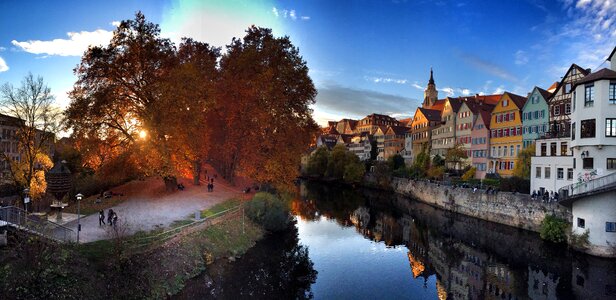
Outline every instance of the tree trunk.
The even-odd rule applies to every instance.
[[[193,163],[193,184],[197,186],[200,185],[200,175],[202,167],[201,162],[201,161],[197,159]]]
[[[168,176],[163,178],[165,185],[166,191],[171,192],[175,191],[177,188],[177,178],[173,176]]]

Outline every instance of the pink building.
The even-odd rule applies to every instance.
[[[476,113],[477,117],[473,125],[473,129],[471,132],[471,160],[472,166],[476,168],[475,178],[480,179],[485,178],[489,153],[490,130],[491,110],[487,109],[478,109]]]

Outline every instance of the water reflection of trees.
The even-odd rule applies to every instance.
[[[423,280],[425,284],[430,276],[436,276],[439,297],[458,299],[558,299],[616,296],[613,282],[603,283],[606,278],[616,278],[616,262],[570,252],[564,247],[545,243],[533,233],[440,210],[424,204],[381,191],[369,190],[357,190],[311,183],[301,188],[301,198],[294,201],[295,213],[304,219],[315,220],[309,216],[325,216],[344,226],[354,226],[358,232],[368,239],[384,242],[388,246],[405,245],[408,249],[409,266],[415,280]]]
[[[230,265],[220,286],[222,297],[227,299],[252,297],[253,298],[288,299],[301,298],[312,298],[310,287],[316,281],[317,271],[313,269],[313,264],[309,257],[307,248],[299,244],[297,229],[294,224],[288,231],[270,235],[242,257],[241,262]]]

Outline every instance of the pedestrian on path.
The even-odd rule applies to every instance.
[[[114,212],[112,209],[109,209],[107,219],[109,227],[110,225],[111,227],[112,223]]]
[[[115,228],[117,223],[118,217],[116,212],[113,212],[113,216],[112,221],[114,229]]]
[[[106,224],[105,221],[105,216],[104,211],[102,208],[99,212],[99,226],[105,225]]]

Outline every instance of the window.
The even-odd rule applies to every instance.
[[[536,167],[536,178],[541,178],[541,167]]]
[[[605,124],[605,133],[606,137],[616,137],[616,118],[607,118]]]
[[[549,179],[551,175],[551,167],[545,167],[545,172],[544,170],[545,177],[543,178]]]
[[[585,91],[584,106],[587,107],[593,106],[594,100],[594,86],[593,84],[589,84],[585,86]]]
[[[502,107],[507,107],[508,105],[508,100],[506,99],[504,99],[502,103]]]
[[[582,120],[581,123],[581,132],[580,137],[583,138],[594,138],[595,136],[595,119],[589,119],[587,120]]]
[[[556,156],[557,154],[557,144],[556,142],[552,142],[551,144],[550,142],[550,155],[552,156]]]
[[[585,219],[581,218],[578,217],[577,220],[577,227],[581,228],[585,228]]]
[[[560,105],[555,105],[553,111],[553,115],[557,116],[560,115]]]
[[[562,142],[561,145],[561,151],[560,155],[562,156],[566,156],[567,154],[567,142]]]
[[[510,162],[509,163],[509,169],[512,170],[514,169],[514,162],[512,161]]]
[[[606,222],[606,232],[616,232],[616,222]]]
[[[575,140],[575,134],[576,132],[575,123],[574,121],[571,125],[571,134],[572,140]]]
[[[607,158],[607,169],[616,169],[616,158]]]
[[[572,85],[570,84],[572,83],[567,83],[565,86],[565,93],[568,94],[571,92]]]
[[[609,104],[616,104],[616,82],[610,82],[608,94],[609,95],[608,100],[609,98]]]
[[[593,169],[594,167],[594,158],[583,158],[583,169]]]
[[[521,135],[522,128],[521,127],[517,127],[517,131],[516,129],[517,133],[517,135]]]
[[[512,144],[510,147],[510,156],[513,157],[514,155],[514,147]]]
[[[539,111],[534,111],[533,116],[534,114],[534,119],[538,119],[539,117]]]
[[[573,158],[573,168],[576,168],[576,158]]]
[[[557,168],[557,179],[561,180],[564,179],[564,169],[562,168]]]
[[[547,143],[541,143],[541,156],[546,156],[547,154]]]
[[[573,168],[568,168],[567,171],[567,180],[572,180],[573,178]]]
[[[571,105],[570,103],[566,103],[565,106],[565,114],[570,114],[571,112]]]
[[[520,151],[520,145],[516,145],[516,156],[518,156]]]
[[[515,114],[516,113],[512,112],[510,114],[510,120],[513,121],[515,120]]]

